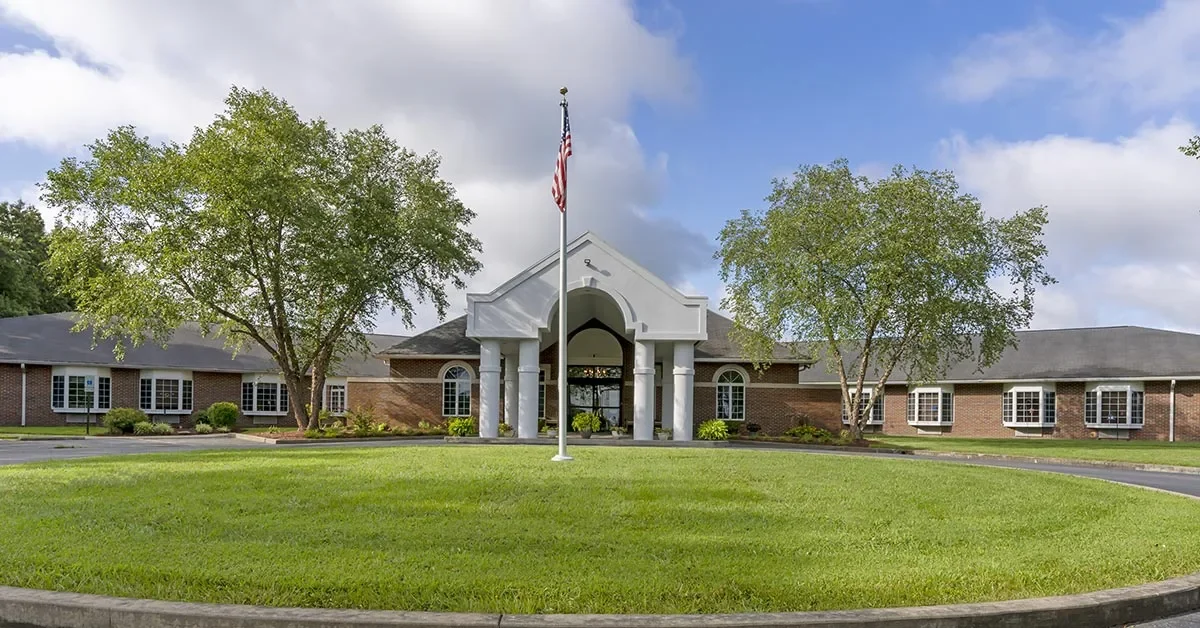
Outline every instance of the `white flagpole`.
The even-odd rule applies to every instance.
[[[566,450],[566,432],[568,427],[567,386],[567,280],[566,257],[567,231],[566,188],[564,183],[563,194],[563,207],[560,213],[559,289],[559,321],[558,358],[558,452],[551,460],[556,461],[572,461]],[[565,127],[567,112],[567,88],[560,89],[563,124],[561,128]]]

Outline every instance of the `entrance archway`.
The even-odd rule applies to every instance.
[[[613,333],[602,327],[592,327],[578,330],[567,343],[568,362],[567,376],[568,382],[568,418],[579,412],[595,412],[601,416],[605,424],[602,429],[625,425],[621,412],[624,384],[623,361],[623,351],[620,343]]]

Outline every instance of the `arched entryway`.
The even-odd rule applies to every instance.
[[[624,389],[624,353],[620,342],[612,331],[593,320],[590,325],[572,334],[567,344],[568,362],[568,388],[569,418],[580,412],[594,412],[600,415],[605,423],[603,429],[625,425],[626,421],[621,412]]]

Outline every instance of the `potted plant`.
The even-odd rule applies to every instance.
[[[615,438],[619,438],[623,435],[627,433],[627,428],[619,425],[614,424],[610,426],[611,435]]]
[[[512,426],[506,423],[500,423],[498,427],[498,431],[500,436],[505,437],[509,437],[514,435],[514,430]]]
[[[546,435],[547,437],[552,438],[557,438],[557,429],[554,428],[547,425],[542,428],[542,433]]]
[[[655,430],[655,435],[657,440],[669,440],[671,435],[672,430],[668,428],[659,428]]]
[[[572,428],[580,433],[583,438],[589,438],[593,432],[601,430],[601,417],[597,414],[593,412],[580,412],[575,415],[572,420]]]
[[[751,438],[756,438],[758,433],[761,429],[760,425],[752,422],[748,422],[745,427],[747,431]]]

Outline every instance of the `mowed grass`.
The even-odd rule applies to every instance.
[[[883,446],[919,450],[1010,455],[1100,461],[1109,461],[1187,466],[1200,466],[1200,442],[1174,442],[1135,440],[1088,440],[1009,438],[906,437],[882,435],[871,439]]]
[[[88,459],[0,468],[0,584],[157,599],[292,606],[523,613],[667,613],[813,610],[968,602],[1073,593],[1164,579],[1200,570],[1200,502],[1179,496],[1053,474],[918,461],[737,450],[576,448],[573,463],[552,463],[550,447],[415,447],[211,452]]]
[[[14,438],[21,435],[56,436],[82,436],[86,434],[86,429],[84,425],[71,425],[67,426],[54,426],[44,427],[26,426],[22,427],[18,426],[0,427],[0,438],[9,437]],[[104,427],[96,423],[95,418],[91,428],[91,434],[96,435],[104,432]]]

